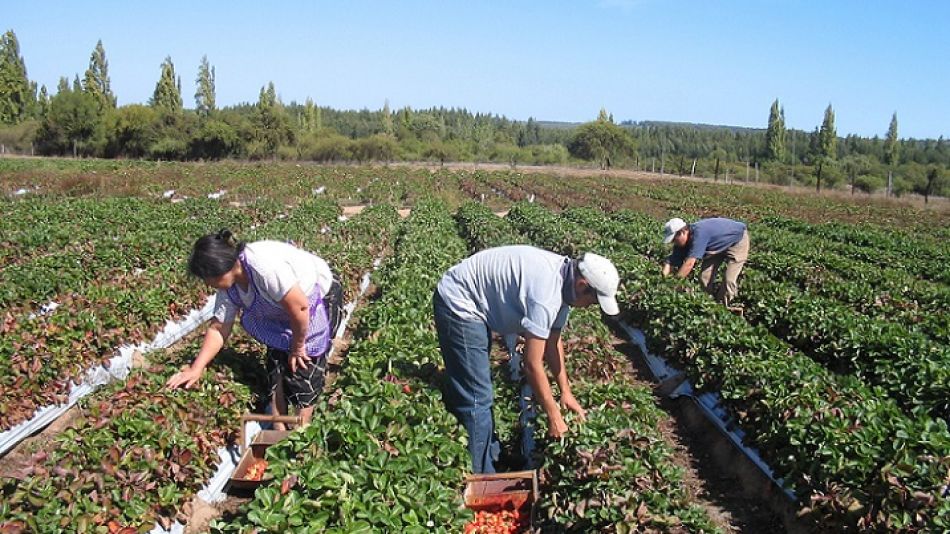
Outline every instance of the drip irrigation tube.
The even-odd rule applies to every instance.
[[[743,441],[745,433],[737,427],[735,420],[730,412],[723,404],[721,396],[716,392],[697,393],[683,372],[672,367],[663,357],[651,353],[647,347],[646,338],[641,330],[621,321],[618,325],[627,335],[631,342],[638,346],[645,362],[656,380],[669,386],[667,397],[674,398],[684,397],[692,400],[708,421],[750,462],[792,503],[796,500],[793,492],[783,486],[782,479],[776,477],[771,468],[761,457],[758,451],[745,445]]]

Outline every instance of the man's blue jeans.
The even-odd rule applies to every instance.
[[[474,473],[495,473],[494,462],[498,459],[500,445],[495,435],[492,407],[493,403],[493,393],[489,357],[491,338],[489,327],[483,321],[466,321],[453,314],[436,289],[433,298],[433,306],[440,347],[446,369],[446,378],[443,390],[443,401],[447,408],[467,431],[469,438],[468,448],[472,458],[472,468]]]

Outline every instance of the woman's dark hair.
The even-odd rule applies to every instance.
[[[216,233],[203,236],[195,242],[188,264],[189,273],[201,279],[214,278],[221,276],[233,268],[245,246],[244,242],[237,241],[229,229],[223,229]]]

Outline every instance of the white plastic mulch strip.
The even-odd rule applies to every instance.
[[[220,460],[215,473],[198,493],[198,497],[208,503],[222,502],[227,496],[224,492],[224,488],[237,465],[239,458],[227,448],[223,447],[218,450]],[[370,287],[370,271],[362,276],[359,292],[356,298],[344,306],[345,314],[335,334],[333,339],[342,339],[346,332],[346,328],[359,301]],[[262,429],[258,422],[249,422],[246,426],[244,447],[249,446],[253,438]],[[177,522],[172,526],[172,530],[165,530],[158,524],[149,534],[164,534],[169,533],[176,534],[181,531],[174,530],[181,525]],[[332,345],[327,357],[330,357],[337,348]],[[373,263],[374,269],[380,265],[381,260],[377,259]]]
[[[62,404],[42,407],[37,410],[32,418],[16,425],[8,430],[0,433],[0,456],[24,439],[43,429],[62,415],[82,398],[101,386],[113,380],[126,380],[131,367],[133,354],[137,351],[143,353],[153,350],[167,347],[176,342],[192,331],[211,316],[213,303],[210,298],[200,310],[193,310],[182,320],[175,322],[169,321],[164,328],[151,342],[132,346],[127,344],[118,348],[117,353],[110,361],[108,366],[97,365],[87,370],[79,383],[72,383],[68,401]]]
[[[713,423],[727,439],[751,461],[754,465],[778,487],[782,489],[788,499],[795,500],[794,492],[784,487],[781,479],[776,478],[770,466],[762,459],[757,450],[743,444],[744,432],[738,428],[729,410],[723,405],[721,397],[718,393],[710,392],[697,394],[687,378],[667,396],[671,398],[676,398],[684,396],[692,399],[709,421]],[[661,381],[683,374],[673,367],[662,357],[651,353],[647,347],[645,334],[639,329],[631,326],[624,322],[620,322],[620,327],[627,335],[630,340],[639,347],[649,368],[657,380]]]
[[[28,317],[29,320],[32,320],[40,316],[49,314],[56,310],[60,305],[60,304],[54,301],[51,301],[41,307],[37,312],[31,313]]]

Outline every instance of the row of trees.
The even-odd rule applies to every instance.
[[[617,122],[603,109],[596,120],[579,125],[510,120],[502,116],[443,108],[391,110],[387,102],[380,110],[337,110],[316,105],[309,97],[304,103],[282,103],[272,82],[261,89],[256,103],[217,108],[215,92],[215,68],[203,57],[195,81],[194,108],[185,109],[181,80],[170,57],[163,60],[153,94],[147,103],[118,106],[111,87],[105,50],[101,41],[96,44],[83,77],[61,78],[53,95],[29,79],[14,31],[7,31],[0,40],[0,150],[91,157],[171,159],[268,158],[338,161],[436,160],[495,161],[513,164],[562,164],[580,160],[596,162],[601,168],[624,167],[672,173],[814,185],[818,189],[848,184],[853,191],[875,191],[886,187],[895,193],[914,191],[929,195],[947,193],[946,171],[950,162],[950,145],[942,138],[935,140],[899,139],[897,115],[892,116],[886,139],[836,135],[834,110],[829,104],[820,127],[811,132],[786,129],[783,109],[777,100],[772,104],[766,130],[654,122]]]

